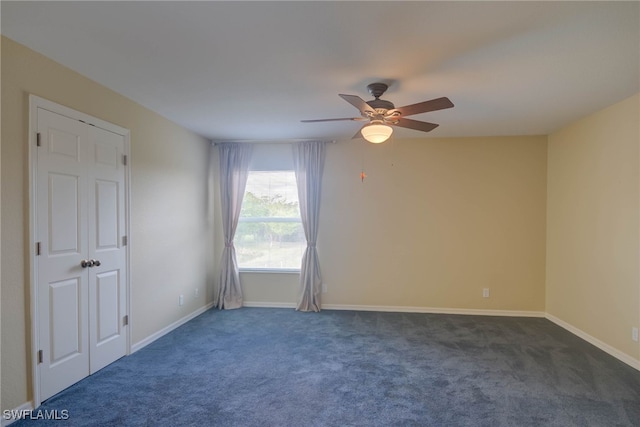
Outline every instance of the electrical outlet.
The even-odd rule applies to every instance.
[[[184,303],[184,295],[180,295],[179,298],[179,304],[181,307]]]
[[[195,288],[194,295],[196,297],[200,296],[199,295],[199,289],[197,288]]]
[[[326,293],[327,291],[327,285],[326,283],[322,283],[322,293]]]
[[[632,340],[636,342],[640,341],[639,340],[639,330],[637,327],[633,327],[632,330]]]
[[[483,290],[482,294],[483,298],[489,298],[490,294],[490,292],[489,288],[483,288]]]

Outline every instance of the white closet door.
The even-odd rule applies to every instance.
[[[89,354],[88,269],[81,266],[88,253],[87,216],[87,176],[88,130],[85,124],[42,109],[38,109],[38,129],[42,144],[37,150],[37,194],[36,199],[37,239],[40,243],[40,254],[37,258],[37,284],[38,294],[39,340],[41,354],[40,375],[40,391],[42,401],[85,377],[89,374]]]
[[[127,342],[126,309],[126,250],[122,241],[125,234],[125,183],[124,158],[125,140],[122,136],[38,107],[37,118],[40,145],[37,149],[36,188],[36,239],[40,247],[40,255],[36,256],[39,346],[42,360],[39,364],[40,400],[46,399],[125,355]]]
[[[95,265],[89,269],[90,356],[90,368],[91,374],[126,354],[125,314],[126,310],[126,252],[122,242],[125,231],[124,195],[125,175],[123,159],[124,153],[124,137],[96,127],[89,127],[89,163],[88,180],[90,190],[88,196],[88,228],[89,258],[95,261]]]

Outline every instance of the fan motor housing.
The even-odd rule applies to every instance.
[[[379,109],[390,110],[395,108],[394,104],[389,101],[375,98],[377,99],[375,99],[370,101],[366,101],[366,103],[374,109],[377,110]]]

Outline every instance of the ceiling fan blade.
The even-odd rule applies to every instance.
[[[433,111],[440,110],[448,108],[451,108],[455,105],[446,97],[439,98],[397,108],[389,111],[387,115],[391,114],[394,112],[399,112],[402,116],[406,116],[418,114]]]
[[[361,98],[355,95],[351,95],[339,94],[339,96],[354,106],[363,113],[366,111],[373,113],[376,111],[370,106]]]
[[[397,123],[394,123],[395,126],[407,128],[425,132],[429,132],[440,125],[432,123],[426,122],[418,121],[401,117],[397,119]]]
[[[352,138],[353,139],[363,138],[363,136],[361,132],[362,128],[361,129],[360,128]]]
[[[301,120],[301,122],[306,123],[322,122],[335,121],[359,121],[368,120],[368,119],[361,117],[356,117],[354,118],[341,118],[323,119],[305,120]]]

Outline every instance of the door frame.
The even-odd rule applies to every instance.
[[[32,380],[33,408],[41,406],[39,366],[38,360],[39,334],[38,292],[37,287],[38,279],[36,245],[36,234],[37,206],[36,199],[37,169],[37,157],[36,153],[38,124],[37,119],[37,112],[39,108],[86,123],[120,135],[124,138],[124,154],[128,160],[124,170],[125,174],[124,197],[125,233],[127,240],[125,247],[126,257],[125,276],[126,302],[125,313],[128,317],[128,324],[126,330],[126,355],[131,354],[131,293],[130,289],[131,271],[131,249],[130,216],[130,172],[131,166],[130,157],[130,130],[34,95],[29,93],[29,124],[28,143],[29,175],[28,180],[29,220],[28,233],[30,301],[31,345],[29,354]]]

